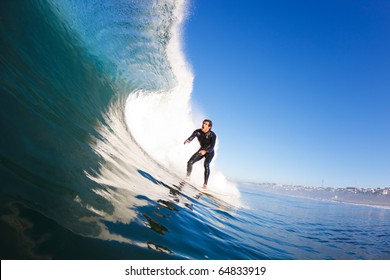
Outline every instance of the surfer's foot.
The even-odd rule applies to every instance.
[[[188,176],[186,176],[185,179],[186,182],[189,182],[190,181],[190,177]]]
[[[203,184],[203,189],[207,189],[207,184]]]

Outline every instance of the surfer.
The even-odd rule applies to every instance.
[[[189,144],[196,136],[200,144],[200,148],[189,160],[187,164],[187,179],[191,176],[192,168],[193,164],[203,158],[205,158],[204,165],[205,170],[204,173],[204,181],[203,188],[206,189],[208,180],[210,173],[210,169],[209,165],[214,156],[214,148],[216,140],[216,134],[211,130],[212,126],[212,120],[205,119],[202,124],[202,128],[195,130],[189,138],[185,140],[184,144]]]

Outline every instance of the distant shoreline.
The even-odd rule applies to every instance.
[[[390,188],[379,188],[375,189],[367,188],[337,188],[311,187],[295,185],[284,185],[273,183],[263,183],[241,182],[241,184],[253,186],[267,192],[300,198],[324,201],[344,203],[363,206],[372,206],[390,210]]]

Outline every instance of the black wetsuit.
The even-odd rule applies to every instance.
[[[187,164],[187,174],[188,178],[191,174],[193,164],[203,158],[205,158],[204,165],[205,170],[204,175],[204,184],[207,184],[210,173],[209,165],[214,156],[214,148],[216,140],[216,134],[212,131],[205,133],[200,129],[196,129],[192,134],[187,140],[192,141],[196,136],[201,147],[189,160]],[[205,150],[207,154],[203,155],[200,152],[201,150]]]

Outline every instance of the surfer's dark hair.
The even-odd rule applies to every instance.
[[[206,119],[202,122],[205,123],[203,122],[208,122],[209,123],[209,127],[212,128],[212,121],[208,119]]]

